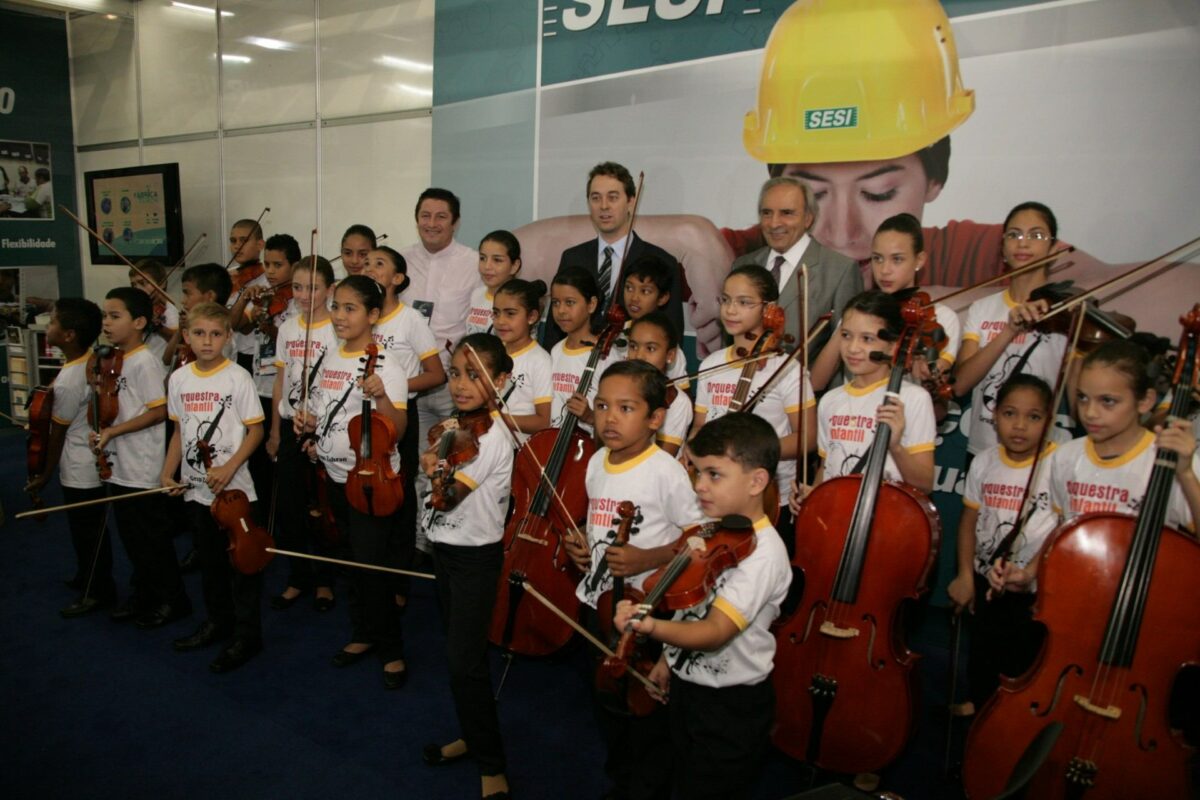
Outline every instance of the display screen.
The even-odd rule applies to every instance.
[[[86,173],[89,226],[126,258],[157,258],[164,261],[176,261],[182,254],[182,225],[179,196],[177,163]],[[109,250],[93,240],[91,244],[94,263],[121,263]]]

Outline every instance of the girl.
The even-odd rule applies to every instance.
[[[305,397],[305,342],[308,341],[307,376],[309,397],[313,392],[323,365],[339,347],[327,305],[334,280],[332,266],[325,258],[309,256],[296,263],[292,278],[293,299],[301,314],[283,321],[276,342],[276,375],[271,402],[277,412],[272,418],[265,451],[275,462],[281,486],[305,486],[304,470],[313,468],[302,463],[298,440],[293,428],[293,420]],[[332,570],[324,563],[291,557],[288,582],[284,591],[270,600],[271,607],[278,610],[290,608],[306,589],[315,587],[314,607],[319,611],[329,611],[334,605]],[[304,502],[282,502],[277,505],[283,521],[279,535],[286,548],[325,555],[322,542],[312,538]],[[311,281],[312,319],[308,319]]]
[[[446,633],[449,678],[462,737],[446,745],[425,745],[422,757],[431,765],[443,765],[471,755],[481,774],[481,796],[497,800],[508,797],[504,754],[487,658],[489,625],[496,588],[503,560],[502,540],[511,482],[513,450],[504,428],[496,421],[478,440],[478,456],[460,467],[449,482],[442,510],[431,510],[426,525],[432,545],[436,585]],[[499,339],[492,335],[476,333],[467,335],[455,349],[450,366],[449,389],[457,411],[461,413],[479,410],[507,381],[514,364]],[[442,486],[436,446],[421,456],[422,468],[436,486]]]
[[[345,481],[356,460],[347,429],[351,419],[360,414],[364,396],[373,399],[375,411],[389,417],[402,437],[407,424],[407,381],[397,355],[384,351],[371,377],[363,379],[366,346],[372,342],[372,328],[380,316],[384,298],[379,285],[364,275],[353,275],[340,282],[334,294],[332,315],[334,330],[344,345],[326,354],[310,409],[296,411],[294,426],[297,433],[315,433],[317,439],[305,445],[311,455],[317,455],[326,469],[328,496],[338,527],[347,534],[353,558],[359,562],[391,566],[398,562],[391,519],[364,514],[350,506],[345,491]],[[344,667],[360,661],[368,651],[375,650],[384,664],[384,685],[391,690],[403,686],[406,676],[399,611],[394,599],[394,581],[380,572],[357,569],[352,576],[351,641],[332,658],[335,666]],[[392,468],[399,470],[399,454],[393,449],[391,456]]]
[[[997,391],[1010,375],[1021,373],[1032,374],[1052,383],[1060,370],[1068,339],[1064,335],[1034,330],[1033,325],[1048,311],[1049,305],[1045,300],[1029,301],[1030,293],[1047,282],[1050,268],[1046,266],[1013,278],[1006,290],[974,302],[968,310],[956,373],[955,388],[958,393],[972,390],[970,411],[963,421],[968,434],[968,452],[975,456],[997,443],[993,420]],[[1052,211],[1040,202],[1024,202],[1010,211],[1004,223],[1002,253],[1007,269],[1018,268],[1048,255],[1057,242],[1057,222]]]
[[[897,294],[900,299],[918,288],[919,272],[926,266],[928,258],[920,222],[911,214],[903,213],[884,220],[876,232],[871,247],[871,263],[873,279],[876,287],[889,294]],[[934,304],[936,319],[945,334],[945,343],[933,366],[945,376],[952,369],[960,346],[961,326],[958,315],[946,305]],[[840,366],[840,355],[838,347],[824,347],[812,364],[812,378],[814,387],[825,388]],[[911,377],[919,383],[932,378],[931,366],[923,356],[914,361]]]
[[[581,427],[588,433],[592,432],[593,414],[590,403],[595,394],[603,371],[612,358],[606,358],[596,365],[586,397],[576,393],[583,372],[592,354],[593,342],[590,320],[599,302],[599,294],[595,278],[588,270],[574,265],[563,268],[554,278],[551,289],[551,307],[553,318],[566,337],[554,345],[551,351],[552,385],[551,427],[561,427],[568,412],[579,418]]]
[[[700,365],[700,372],[737,360],[739,348],[749,352],[764,332],[764,307],[778,299],[778,288],[769,271],[758,265],[749,265],[733,270],[725,280],[719,300],[722,328],[734,339],[731,347],[709,355]],[[798,363],[753,407],[753,413],[768,421],[780,437],[781,454],[776,476],[779,489],[781,510],[785,511],[796,471],[796,460],[801,451],[799,441],[800,413],[807,414],[806,426],[810,441],[803,443],[803,453],[810,452],[816,440],[816,403],[806,375],[802,382]],[[694,418],[689,440],[709,421],[727,414],[734,394],[737,390],[742,369],[740,365],[704,375],[698,379]],[[780,354],[764,360],[754,372],[747,399],[769,380],[786,357]],[[786,529],[788,522],[786,518],[779,521],[779,529]],[[803,402],[800,394],[803,382]]]
[[[495,335],[501,340],[513,362],[509,385],[502,395],[508,413],[503,416],[507,426],[514,424],[519,428],[513,432],[517,448],[523,445],[530,435],[550,426],[552,392],[550,355],[533,339],[533,329],[541,318],[540,303],[546,292],[546,285],[540,280],[530,282],[515,278],[509,280],[498,289],[494,298],[493,314]]]
[[[495,291],[508,280],[517,276],[521,268],[520,245],[516,237],[508,230],[497,230],[485,235],[479,246],[479,273],[483,284],[472,292],[466,325],[467,333],[492,332],[492,312]]]
[[[1011,592],[988,596],[987,574],[997,556],[996,550],[1017,521],[1037,448],[1049,419],[1053,393],[1049,385],[1037,376],[1018,374],[1007,380],[997,393],[995,423],[999,444],[974,458],[969,468],[958,532],[958,573],[947,589],[957,614],[966,609],[972,613],[969,662],[969,694],[972,706],[979,709],[999,684],[999,675],[1019,676],[1029,668],[1041,645],[1044,630],[1032,620],[1033,593]],[[1038,482],[1026,506],[1031,509],[1008,562],[1021,567],[1034,558],[1058,521],[1049,508],[1049,464],[1039,461]],[[1056,445],[1050,441],[1040,459],[1048,460]]]
[[[676,327],[664,311],[654,311],[633,322],[626,335],[627,341],[626,359],[643,361],[651,364],[666,374],[669,365],[675,361],[679,343]],[[677,384],[674,400],[670,402],[665,419],[656,436],[658,446],[672,456],[678,456],[693,420],[693,409],[690,396]]]
[[[1076,393],[1077,416],[1087,432],[1086,436],[1059,446],[1050,464],[1050,499],[1053,510],[1063,523],[1088,512],[1112,512],[1137,516],[1159,448],[1177,453],[1176,484],[1172,487],[1165,524],[1195,533],[1195,520],[1200,517],[1200,459],[1189,421],[1173,420],[1151,432],[1140,425],[1140,419],[1153,408],[1155,396],[1148,371],[1149,357],[1143,347],[1124,340],[1116,340],[1100,346],[1083,360]],[[1040,561],[1040,555],[1023,566],[1012,563],[994,565],[987,576],[994,589],[1026,591],[1033,585]]]
[[[377,247],[377,240],[374,231],[368,226],[361,224],[352,224],[344,233],[341,241],[340,252],[342,262],[346,275],[359,275],[365,267],[369,252]]]

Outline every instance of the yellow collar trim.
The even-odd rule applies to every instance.
[[[1126,464],[1133,460],[1153,444],[1155,437],[1150,431],[1144,430],[1140,439],[1129,451],[1115,458],[1105,459],[1096,452],[1093,441],[1088,437],[1085,442],[1085,452],[1094,465],[1107,469],[1117,468]]]
[[[640,454],[626,462],[618,465],[612,464],[610,460],[611,454],[611,450],[606,448],[603,464],[605,471],[610,474],[617,474],[625,472],[637,466],[652,456],[652,455],[660,449],[653,442]]]
[[[394,309],[385,316],[384,316],[377,321],[376,325],[380,325],[389,321],[395,317],[401,312],[405,305],[401,300],[395,309]]]
[[[753,522],[753,529],[757,532],[771,526],[769,518],[764,514]]]
[[[87,362],[90,356],[90,353],[85,353],[85,354],[76,359],[72,361],[66,362],[63,366],[65,367]]]
[[[1035,458],[1032,455],[1021,461],[1017,461],[1011,458],[1003,445],[999,445],[999,456],[1003,464],[1011,468],[1024,468],[1030,466]],[[1043,459],[1048,456],[1057,448],[1056,443],[1052,442],[1048,442],[1042,454]]]
[[[531,350],[535,347],[538,346],[536,340],[531,340],[529,343],[518,351],[509,353],[510,357],[514,359],[523,355]]]
[[[222,370],[231,363],[228,359],[223,357],[219,363],[208,370],[204,370],[200,368],[198,362],[192,362],[190,365],[192,372],[196,375],[202,377],[208,377]]]
[[[885,377],[865,387],[861,388],[856,387],[851,383],[844,384],[844,388],[848,394],[854,397],[862,397],[870,394],[877,390],[878,388],[887,384],[888,378]]]
[[[593,348],[592,346],[588,345],[582,346],[578,348],[572,348],[566,345],[564,339],[563,351],[564,355],[573,356],[579,355],[590,352]]]
[[[332,322],[332,318],[328,317],[322,321],[311,323],[306,319],[304,315],[299,316],[299,324],[305,328],[316,330]]]
[[[139,344],[139,345],[125,352],[123,358],[128,358],[143,350],[147,349],[146,348],[145,344]]]

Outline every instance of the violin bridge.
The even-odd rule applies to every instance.
[[[523,532],[516,534],[516,537],[541,546],[546,546],[550,543],[546,540],[535,537]]]
[[[1122,713],[1121,708],[1113,705],[1102,707],[1093,704],[1089,699],[1082,695],[1074,695],[1074,702],[1088,712],[1108,719],[1115,720],[1119,719]]]
[[[849,639],[857,637],[860,633],[859,628],[849,627],[842,627],[828,620],[821,624],[819,631],[823,634],[832,638],[845,639]]]
[[[242,517],[239,521],[243,529],[243,533],[249,533],[249,529],[246,520]]]

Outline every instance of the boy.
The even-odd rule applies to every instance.
[[[232,262],[236,264],[231,274],[232,292],[225,305],[230,306],[236,303],[245,288],[252,285],[266,285],[267,281],[260,258],[265,244],[261,226],[256,220],[242,219],[234,223],[230,230],[229,241]],[[253,363],[256,352],[257,341],[253,334],[235,333],[233,339],[239,365],[249,372],[253,372]]]
[[[731,413],[705,425],[688,445],[689,458],[698,471],[696,491],[703,514],[718,520],[738,515],[750,521],[757,541],[753,552],[719,577],[714,589],[702,604],[677,613],[673,620],[657,620],[640,612],[628,600],[619,603],[614,623],[618,631],[630,625],[639,633],[664,644],[664,653],[649,675],[668,697],[677,792],[683,797],[726,798],[749,796],[768,746],[775,696],[770,678],[776,645],[770,626],[777,617],[792,577],[784,544],[764,513],[763,492],[773,479],[780,452],[779,437],[769,423],[753,414]]]
[[[66,504],[104,498],[105,492],[97,472],[96,459],[89,448],[87,413],[90,394],[86,372],[89,350],[100,333],[102,312],[96,304],[81,298],[60,298],[55,304],[46,334],[47,343],[63,351],[65,364],[53,381],[52,423],[44,472],[30,479],[25,490],[34,494],[44,487],[57,466]],[[67,517],[77,561],[76,573],[70,585],[83,594],[59,612],[66,618],[78,617],[112,604],[116,597],[116,587],[112,575],[112,549],[104,531],[107,509],[103,504],[67,511]]]
[[[226,305],[232,290],[232,281],[227,270],[215,263],[207,263],[186,268],[181,277],[181,305],[186,316],[186,311],[199,303],[210,302]],[[182,326],[187,323],[185,319],[181,319],[180,324],[169,339],[162,357],[164,365],[170,368],[174,366],[176,352],[182,342]],[[231,343],[226,345],[226,355],[232,357],[234,351]]]
[[[670,288],[672,267],[657,258],[643,257],[629,264],[625,271],[623,299],[630,318],[624,331],[628,333],[634,322],[652,313],[663,313],[671,298]],[[668,378],[675,379],[687,374],[686,358],[678,357],[678,350],[663,369]],[[615,359],[626,359],[626,346],[619,344],[614,347]],[[685,390],[689,387],[686,382],[679,385],[680,389]],[[676,339],[680,334],[676,328]]]
[[[679,342],[679,336],[668,316],[660,310],[649,313],[633,322],[627,333],[627,359],[650,363],[664,373],[668,365],[674,362]],[[672,456],[677,455],[692,423],[693,411],[691,399],[686,392],[675,388],[674,398],[669,404],[664,422],[657,432],[656,441],[659,447]]]
[[[250,375],[223,355],[224,344],[231,335],[228,310],[215,303],[201,303],[190,310],[185,335],[197,361],[171,375],[168,393],[169,416],[177,424],[160,477],[161,486],[178,488],[177,494],[184,492],[189,517],[197,536],[204,598],[208,618],[189,636],[174,641],[174,648],[180,652],[199,649],[232,636],[232,641],[209,666],[214,673],[227,672],[241,666],[261,650],[260,601],[263,575],[245,575],[233,569],[226,553],[227,537],[218,527],[209,510],[215,497],[227,488],[244,492],[253,504],[257,497],[245,462],[263,440],[261,404]],[[206,469],[203,450],[211,449],[212,468]],[[181,469],[181,483],[174,480],[175,469]]]
[[[167,274],[163,264],[153,259],[142,259],[136,265],[138,270],[130,269],[128,273],[130,286],[144,292],[150,297],[154,310],[154,317],[146,332],[145,343],[152,352],[161,359],[167,345],[179,327],[179,310],[166,292]]]
[[[189,615],[192,609],[182,582],[171,538],[172,526],[163,494],[124,500],[121,496],[140,490],[159,487],[165,448],[166,399],[164,395],[164,371],[160,361],[141,342],[153,311],[148,295],[129,286],[109,290],[103,306],[103,330],[110,343],[124,353],[117,395],[119,411],[113,425],[88,435],[94,453],[105,452],[112,466],[112,476],[107,479],[113,510],[121,538],[133,567],[134,595],[110,614],[116,622],[134,618],[139,629],[156,628]]]
[[[614,577],[621,577],[626,587],[639,589],[648,575],[672,558],[672,546],[683,528],[703,520],[687,471],[678,461],[655,445],[655,437],[666,415],[666,379],[659,368],[643,361],[633,360],[613,363],[601,377],[595,400],[595,429],[604,446],[590,459],[585,477],[589,504],[586,547],[570,536],[564,540],[571,556],[584,575],[576,594],[589,610],[585,613],[593,630],[599,630],[596,612],[602,594],[612,591]],[[608,749],[606,769],[618,796],[644,798],[669,796],[670,776],[667,717],[659,710],[646,717],[632,717],[626,709],[613,707],[596,696],[596,717]],[[615,510],[622,501],[632,502],[638,509],[628,544],[613,547],[618,521]]]

